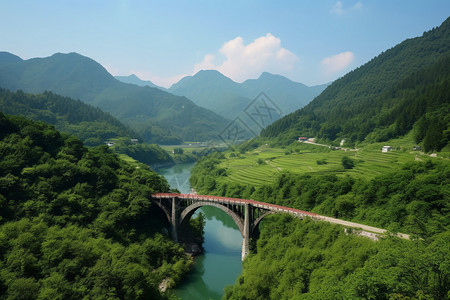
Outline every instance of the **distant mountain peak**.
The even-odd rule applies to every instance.
[[[282,75],[273,74],[269,72],[262,72],[260,76],[259,77],[259,78],[273,76],[280,76]]]
[[[0,64],[11,63],[23,61],[21,60],[23,59],[18,56],[8,52],[2,51],[0,51]]]
[[[210,70],[202,70],[198,71],[195,75],[191,76],[194,78],[205,78],[205,77],[210,79],[212,78],[219,79],[231,81],[235,82],[230,78],[221,73],[220,71],[216,70],[208,69]]]
[[[291,80],[281,75],[277,75],[267,72],[263,72],[258,79],[249,79],[242,83],[236,82],[216,70],[202,70],[191,76],[182,78],[181,80],[170,87],[168,91],[174,94],[187,97],[196,103],[228,118],[233,118],[243,112],[245,108],[256,96],[262,92],[266,93],[272,97],[282,109],[284,113],[289,113],[304,106],[323,90],[326,86],[319,86],[310,88],[303,84]]]
[[[130,74],[132,75],[124,76],[115,76],[116,79],[120,81],[125,83],[132,84],[140,86],[147,86],[164,90],[166,89],[160,87],[156,85],[152,82],[147,80],[143,80],[139,78],[136,74]]]
[[[264,80],[268,79],[272,80],[276,79],[277,80],[283,79],[281,80],[291,81],[291,80],[283,76],[278,74],[274,74],[267,72],[263,72],[259,77],[257,80]]]
[[[49,57],[23,60],[15,57],[16,62],[0,64],[0,86],[14,91],[19,89],[31,93],[41,93],[45,91],[49,91],[74,98],[94,105],[108,112],[134,128],[139,128],[143,138],[153,142],[179,143],[180,139],[204,141],[211,139],[217,139],[219,132],[227,125],[228,120],[204,108],[197,106],[187,98],[173,95],[162,90],[147,86],[143,87],[121,82],[115,78],[102,66],[94,60],[77,53],[56,53]],[[3,57],[15,58],[11,54],[3,53]],[[130,79],[141,81],[135,74]],[[144,81],[146,86],[151,83]],[[180,111],[180,107],[187,108]],[[176,136],[171,132],[176,132]]]

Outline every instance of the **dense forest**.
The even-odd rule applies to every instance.
[[[410,233],[422,238],[429,237],[441,232],[450,231],[450,166],[447,162],[432,161],[416,162],[404,164],[401,169],[393,169],[371,179],[355,178],[348,176],[313,174],[306,175],[283,172],[277,177],[275,183],[258,186],[238,184],[221,179],[226,175],[226,170],[217,166],[223,157],[221,153],[216,152],[208,157],[201,159],[193,169],[190,181],[193,187],[201,194],[212,194],[223,196],[257,200],[314,212],[378,227],[386,228],[394,232],[401,232]]]
[[[268,217],[265,221],[254,253],[249,255],[244,262],[243,272],[234,285],[226,288],[224,299],[246,300],[263,299],[412,299],[445,299],[449,298],[450,249],[450,234],[448,230],[429,239],[408,241],[390,237],[375,242],[366,238],[345,233],[341,227],[322,222],[315,222],[307,219],[299,220],[287,215],[275,215]]]
[[[413,241],[406,241],[391,237],[387,237],[375,242],[363,237],[345,234],[342,227],[306,220],[300,221],[287,216],[274,216],[262,222],[260,238],[253,242],[254,246],[252,254],[245,260],[243,271],[235,286],[227,288],[225,298],[230,299],[447,299],[450,291],[450,250],[448,246],[450,242],[450,168],[448,163],[439,160],[417,161],[405,164],[370,179],[331,174],[296,174],[282,172],[274,183],[257,186],[241,184],[225,180],[226,170],[218,166],[225,155],[217,152],[200,160],[192,172],[191,183],[198,193],[258,200],[310,211],[387,229],[391,232],[411,233]],[[350,163],[343,159],[343,165]]]
[[[95,146],[102,145],[110,139],[122,137],[134,138],[138,137],[136,133],[129,129],[109,114],[102,111],[100,109],[71,98],[60,96],[51,92],[45,92],[41,94],[28,94],[21,91],[13,92],[0,88],[0,111],[6,114],[16,115],[20,115],[36,121],[42,121],[55,126],[57,130],[77,136],[88,146]]]
[[[55,126],[58,131],[65,132],[80,138],[86,146],[96,146],[103,145],[107,142],[113,142],[114,146],[113,148],[116,152],[125,154],[145,164],[152,165],[174,163],[169,154],[156,144],[150,144],[142,143],[142,138],[115,118],[99,109],[80,101],[58,95],[51,92],[45,92],[42,94],[28,94],[21,91],[13,92],[0,88],[0,111],[6,114],[20,115],[36,121],[41,121]],[[147,131],[144,132],[149,140],[155,140],[159,142],[167,142],[175,144],[181,143],[180,139],[171,136],[169,131],[153,127],[146,130],[160,130],[150,138]],[[131,139],[137,139],[137,143],[131,142]],[[159,139],[160,134],[165,139]]]
[[[121,160],[106,145],[88,149],[78,138],[60,133],[52,126],[15,116],[8,116],[0,113],[0,237],[0,299],[91,299],[95,298],[122,299],[162,299],[168,297],[159,291],[159,285],[165,278],[169,286],[174,285],[189,268],[192,263],[181,246],[172,242],[164,233],[164,220],[155,212],[150,200],[150,195],[155,192],[169,192],[169,187],[165,180],[145,165],[132,166]]]
[[[163,164],[173,164],[174,162],[173,158],[169,154],[168,152],[163,149],[159,146],[155,144],[132,143],[129,139],[123,139],[123,138],[115,141],[113,148],[115,152],[120,154],[122,153],[127,155],[140,162],[151,166]]]
[[[343,155],[341,171],[294,173],[279,168],[275,180],[258,185],[246,184],[244,179],[228,180],[227,176],[238,168],[249,168],[247,159],[242,165],[222,163],[228,158],[222,153],[214,153],[199,161],[192,171],[191,184],[198,193],[257,200],[310,211],[321,214],[387,229],[391,233],[401,232],[411,234],[412,240],[401,240],[391,235],[381,238],[377,242],[355,235],[339,226],[277,215],[268,217],[260,226],[260,236],[253,244],[253,251],[244,262],[243,272],[234,286],[226,288],[225,299],[448,299],[450,295],[450,166],[446,159],[419,158],[387,167],[372,176],[348,176],[346,170],[353,169],[357,161]],[[440,27],[427,32],[421,37],[405,41],[337,80],[307,106],[277,121],[262,131],[260,137],[236,147],[229,157],[246,159],[246,155],[259,154],[245,152],[262,145],[266,147],[279,145],[286,149],[286,156],[299,136],[316,137],[321,141],[337,146],[345,138],[345,146],[361,145],[387,141],[409,134],[426,152],[447,150],[450,139],[450,22],[449,18]],[[324,157],[316,161],[318,165],[327,163],[327,155],[324,149]],[[265,161],[260,158],[254,164],[265,165]]]
[[[450,80],[450,18],[439,27],[424,33],[422,37],[407,40],[384,52],[367,63],[337,80],[305,107],[279,120],[262,131],[261,136],[275,138],[282,144],[288,144],[300,136],[316,137],[324,141],[337,143],[346,138],[346,145],[354,145],[363,141],[385,141],[405,134],[414,128],[416,133],[416,143],[422,143],[426,151],[440,150],[448,144],[450,136],[449,120],[450,104],[450,96],[449,92]]]

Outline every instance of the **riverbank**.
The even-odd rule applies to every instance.
[[[169,162],[159,163],[149,164],[149,165],[153,170],[157,171],[157,169],[163,168],[167,168],[175,165],[176,163],[175,161],[171,161]]]
[[[174,287],[169,285],[168,293],[175,295],[183,300],[212,299],[221,299],[224,293],[225,286],[233,284],[241,273],[242,269],[241,254],[241,247],[242,238],[240,232],[232,219],[226,213],[219,209],[212,207],[203,207],[197,211],[203,213],[205,222],[204,231],[204,242],[201,244],[203,252],[195,255],[189,254],[189,252],[195,252],[195,246],[187,245],[186,252],[190,256],[194,263],[191,270],[186,274],[179,284]],[[189,163],[185,164],[175,164],[168,167],[156,169],[156,171],[167,179],[172,188],[176,188],[182,193],[196,193],[191,188],[189,181],[191,170],[195,163]],[[159,287],[167,289],[167,284],[170,280],[162,281]],[[184,240],[179,242],[187,244]]]

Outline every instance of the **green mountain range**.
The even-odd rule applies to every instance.
[[[450,17],[439,27],[424,33],[423,36],[406,40],[376,57],[367,63],[334,82],[309,104],[303,108],[275,122],[261,132],[261,136],[273,138],[284,144],[291,142],[300,136],[313,137],[336,144],[345,139],[347,145],[352,145],[365,141],[384,141],[404,135],[412,129],[417,143],[422,143],[426,151],[440,150],[447,145],[450,139]]]
[[[54,125],[56,129],[76,136],[83,140],[84,144],[90,146],[94,146],[103,144],[109,140],[121,137],[134,138],[138,135],[109,114],[102,111],[98,108],[87,104],[80,101],[58,95],[51,92],[45,92],[42,94],[27,94],[21,91],[13,92],[0,88],[0,111],[6,114],[17,115],[21,115],[36,121],[42,121],[49,124]]]
[[[58,53],[46,58],[36,58],[25,60],[6,52],[0,52],[0,87],[15,91],[20,90],[30,93],[41,93],[45,91],[49,91],[80,100],[96,106],[109,113],[134,129],[148,142],[171,143],[178,138],[194,141],[202,141],[216,138],[229,121],[207,109],[199,107],[187,98],[173,95],[156,88],[138,86],[121,82],[108,73],[102,66],[93,60],[76,53],[63,54]]]
[[[192,76],[187,76],[169,88],[168,91],[176,95],[186,96],[197,104],[213,111],[229,119],[233,119],[243,112],[250,103],[263,91],[280,110],[282,115],[290,113],[302,107],[308,103],[316,96],[325,89],[327,85],[322,85],[309,87],[300,83],[294,82],[280,75],[276,75],[265,72],[257,79],[249,79],[242,83],[237,83],[215,70],[203,70]]]

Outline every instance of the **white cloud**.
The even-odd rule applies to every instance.
[[[324,58],[321,62],[321,68],[322,70],[327,76],[335,74],[346,69],[354,60],[354,55],[351,51],[347,51],[328,57]]]
[[[200,70],[204,70],[215,69],[216,67],[214,63],[213,62],[215,58],[216,57],[212,54],[207,54],[209,55],[206,55],[201,63],[198,63],[194,65],[194,73],[195,73]]]
[[[251,78],[257,78],[262,72],[266,71],[274,73],[283,73],[293,69],[294,65],[298,59],[293,53],[286,49],[281,47],[281,40],[269,33],[256,39],[251,44],[245,45],[242,37],[238,37],[225,43],[219,50],[221,54],[222,62],[218,64],[214,62],[218,57],[212,54],[206,55],[201,63],[194,65],[194,73],[206,69],[213,69],[217,70],[226,76],[238,82]]]
[[[343,14],[344,12],[343,7],[343,3],[341,1],[337,1],[333,6],[331,10],[332,13],[339,14]]]
[[[333,6],[331,10],[331,11],[333,14],[342,15],[348,12],[362,8],[363,4],[360,2],[355,3],[354,5],[347,8],[344,8],[344,5],[342,1],[337,1]]]
[[[140,78],[151,81],[155,84],[167,88],[181,79],[186,76],[193,75],[201,70],[216,70],[235,81],[240,82],[252,78],[258,78],[262,72],[268,72],[285,75],[294,69],[295,64],[298,60],[297,56],[290,51],[281,47],[281,40],[269,33],[264,36],[258,38],[249,44],[245,45],[242,37],[237,37],[223,44],[216,54],[207,54],[200,63],[195,64],[191,74],[184,74],[168,77],[163,77],[157,76],[149,72],[135,70],[127,72],[130,74],[135,74]]]

